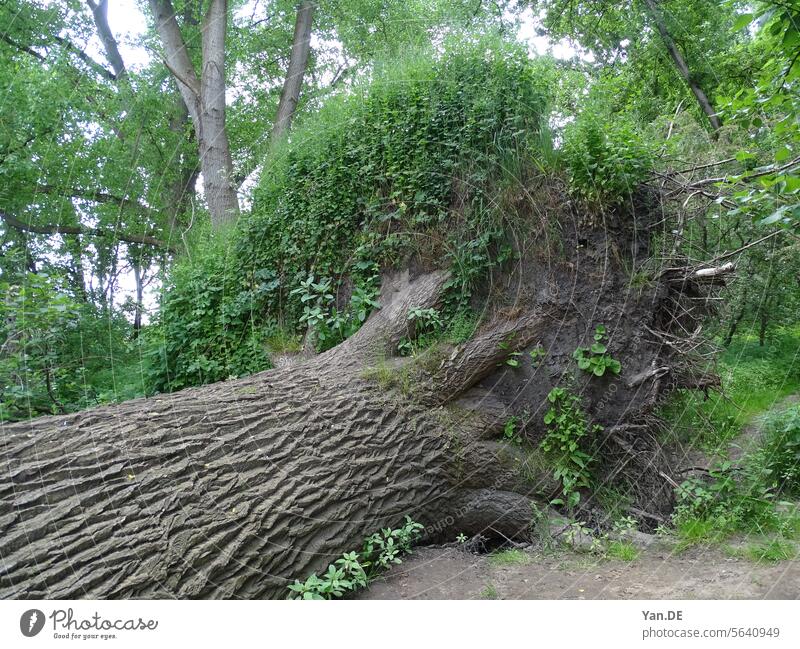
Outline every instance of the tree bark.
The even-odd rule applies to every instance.
[[[298,6],[294,32],[292,50],[272,132],[272,139],[278,139],[289,130],[299,99],[309,54],[314,12],[317,4],[310,0],[305,0]]]
[[[369,379],[365,369],[378,362],[408,332],[407,309],[436,305],[447,275],[438,271],[409,282],[407,274],[385,284],[380,310],[347,342],[300,365],[209,386],[70,415],[43,418],[6,426],[0,448],[4,469],[0,492],[0,597],[50,598],[183,597],[283,597],[291,580],[320,569],[344,550],[359,547],[364,537],[409,515],[435,529],[456,527],[467,534],[492,529],[508,537],[525,533],[530,521],[530,484],[519,479],[513,448],[489,439],[473,419],[431,404],[450,400],[498,363],[497,336],[521,346],[531,342],[543,321],[533,315],[508,321],[470,342],[464,353],[456,353],[433,372],[422,391],[429,401],[406,399]]]
[[[175,80],[191,117],[197,137],[205,199],[210,212],[213,226],[218,229],[238,218],[239,211],[229,142],[226,127],[225,83],[225,43],[227,24],[227,0],[211,0],[201,27],[202,39],[202,68],[199,78],[189,55],[170,0],[150,0],[150,5],[165,52],[165,63]]]
[[[715,131],[721,128],[721,122],[704,91],[693,77],[687,64],[670,33],[659,8],[655,0],[644,0],[648,13],[654,22],[662,40],[676,68],[694,95],[701,109],[707,116],[712,127]]]

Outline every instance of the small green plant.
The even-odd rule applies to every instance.
[[[508,352],[504,361],[497,366],[501,366],[504,364],[510,367],[517,368],[521,366],[520,359],[522,353],[518,351],[511,351],[511,343],[508,341],[503,341],[498,344],[498,347],[501,351]]]
[[[540,363],[546,355],[545,351],[541,345],[536,345],[538,346],[528,352],[531,359],[532,365],[534,368],[538,367]]]
[[[495,586],[491,584],[487,584],[487,586],[483,589],[479,595],[479,599],[493,600],[498,599],[499,595],[497,590]]]
[[[747,547],[744,552],[745,556],[751,560],[757,562],[764,562],[775,563],[787,560],[795,560],[798,556],[798,548],[794,543],[780,538],[775,538],[765,543],[756,544],[752,544]]]
[[[456,542],[463,544],[468,540],[468,538],[463,532],[458,534],[456,538]]]
[[[573,357],[577,362],[579,368],[584,371],[599,377],[603,376],[607,370],[615,374],[619,374],[621,370],[621,365],[619,361],[612,358],[608,352],[607,346],[603,342],[607,331],[603,325],[596,325],[594,337],[594,342],[589,348],[579,347],[573,352]]]
[[[551,390],[547,397],[550,406],[544,416],[547,432],[540,444],[540,448],[555,467],[554,476],[562,485],[562,498],[554,499],[552,503],[574,508],[580,501],[580,489],[591,487],[593,481],[591,467],[595,461],[592,452],[591,436],[603,430],[599,425],[590,425],[580,403],[580,399],[565,388],[558,387]]]
[[[611,541],[606,548],[606,554],[610,557],[629,562],[634,561],[639,558],[640,554],[639,550],[630,542],[616,541]]]
[[[289,586],[289,599],[322,600],[341,598],[349,592],[365,587],[379,573],[392,565],[402,563],[400,556],[410,552],[413,542],[417,540],[421,534],[423,526],[406,515],[404,525],[397,529],[387,528],[369,536],[365,541],[360,554],[354,551],[345,553],[328,567],[322,575],[312,574],[303,582],[297,580]]]
[[[428,347],[441,335],[444,325],[439,312],[433,308],[426,308],[412,307],[409,311],[407,317],[409,328],[415,335],[414,340],[404,336],[398,344],[398,353],[402,356],[409,356],[420,350]]]
[[[503,438],[507,441],[517,444],[521,444],[522,440],[517,430],[519,423],[519,417],[515,416],[511,416],[504,424]]]

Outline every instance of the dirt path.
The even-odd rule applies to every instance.
[[[516,557],[527,562],[501,565],[490,555],[473,555],[457,549],[421,548],[361,594],[360,599],[760,599],[800,599],[800,561],[788,561],[772,564],[763,564],[729,556],[719,548],[691,548],[678,555],[663,547],[650,547],[632,562],[600,558],[572,551],[549,553],[530,551]]]

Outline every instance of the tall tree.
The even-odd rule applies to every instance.
[[[728,46],[733,38],[729,30],[733,14],[732,9],[719,0],[702,0],[690,3],[681,3],[674,0],[634,0],[631,4],[623,5],[605,0],[534,0],[530,3],[540,10],[546,33],[553,39],[568,37],[597,56],[603,64],[617,65],[626,60],[636,66],[646,59],[649,65],[658,65],[658,59],[668,59],[672,70],[691,93],[714,132],[720,128],[721,122],[717,109],[709,98],[709,85],[713,82],[714,74],[701,74],[701,69],[708,66],[715,53]],[[648,75],[638,74],[641,82]]]
[[[202,173],[205,197],[214,227],[219,228],[236,220],[239,214],[239,208],[226,122],[225,44],[228,19],[228,0],[211,0],[201,23],[201,38],[202,44],[201,69],[199,75],[189,55],[171,0],[150,0],[150,5],[164,50],[164,62],[176,81],[193,123],[199,149],[200,167]]]

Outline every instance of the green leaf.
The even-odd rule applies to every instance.
[[[746,27],[752,23],[755,18],[755,15],[750,13],[746,13],[741,15],[740,15],[734,23],[733,27],[733,31],[738,31]]]

